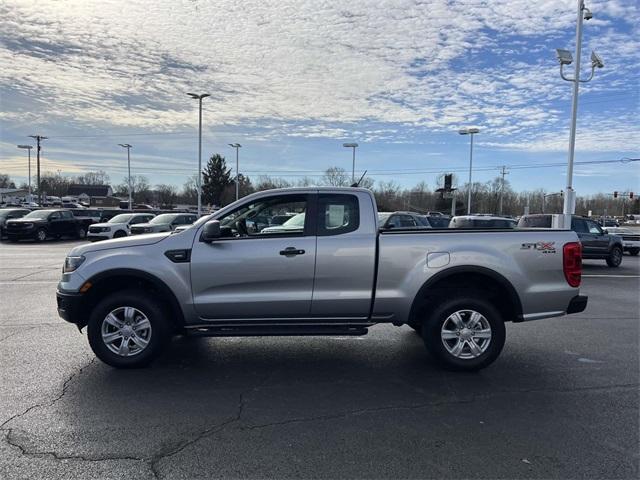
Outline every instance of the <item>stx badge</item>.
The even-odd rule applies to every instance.
[[[537,250],[543,253],[556,253],[555,242],[537,242],[535,243],[525,243],[521,244],[521,249],[530,250]]]

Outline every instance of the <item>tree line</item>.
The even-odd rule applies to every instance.
[[[376,181],[366,176],[361,180],[360,186],[373,190],[380,211],[410,210],[419,212],[438,211],[449,214],[454,201],[455,214],[466,214],[468,184],[459,185],[454,194],[455,200],[436,191],[439,185],[432,188],[424,181],[419,181],[413,188],[404,188],[394,181]],[[472,182],[472,212],[500,214],[500,198],[502,194],[502,214],[514,216],[523,214],[527,206],[530,213],[561,213],[564,200],[559,192],[549,192],[543,189],[515,192],[507,180],[498,177],[488,182]],[[170,184],[157,184],[153,187],[145,175],[132,175],[131,180],[134,202],[157,205],[165,208],[180,204],[193,205],[197,203],[197,175],[190,176],[180,189]],[[350,174],[343,168],[334,166],[327,169],[320,178],[304,177],[295,181],[275,176],[262,176],[252,179],[245,175],[238,175],[238,186],[240,198],[254,192],[276,188],[316,186],[349,186],[351,182]],[[202,201],[204,205],[221,207],[235,201],[235,180],[224,156],[216,153],[209,158],[202,173]],[[590,212],[594,215],[621,215],[629,213],[640,213],[640,199],[617,198],[601,193],[579,197],[576,202],[576,214],[586,215]],[[41,188],[46,195],[65,196],[71,184],[100,185],[108,184],[110,179],[106,172],[100,170],[76,176],[65,176],[58,172],[46,172],[41,175]],[[128,184],[126,176],[123,182],[112,187],[116,197],[128,198]],[[7,174],[0,174],[0,188],[15,188],[15,184]],[[443,184],[442,175],[436,183]],[[19,188],[26,189],[27,185],[23,183]],[[33,191],[37,193],[33,184]]]

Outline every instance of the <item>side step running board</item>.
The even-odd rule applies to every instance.
[[[366,335],[368,331],[367,327],[357,326],[310,325],[276,325],[272,326],[264,325],[244,326],[201,326],[187,329],[187,334],[191,336],[210,336],[221,337],[244,336],[321,336],[332,335],[345,336],[349,335],[354,336]]]

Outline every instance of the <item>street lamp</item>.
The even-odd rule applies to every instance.
[[[470,160],[469,169],[468,192],[468,198],[467,215],[471,215],[471,208],[472,186],[472,170],[473,148],[473,139],[475,134],[479,133],[479,128],[472,127],[470,128],[460,129],[459,132],[460,135],[470,135]]]
[[[556,49],[556,53],[560,66],[560,75],[563,80],[573,82],[573,92],[568,159],[566,196],[565,194],[564,199],[563,209],[564,219],[563,225],[566,227],[571,223],[571,216],[575,211],[575,192],[572,187],[576,129],[579,88],[579,84],[590,81],[593,77],[596,68],[602,68],[604,64],[601,58],[593,51],[591,55],[591,72],[589,78],[582,80],[580,78],[580,70],[582,39],[582,30],[583,20],[589,20],[593,18],[591,11],[584,6],[584,0],[578,0],[577,24],[576,31],[575,66],[574,78],[569,78],[564,75],[563,66],[572,64],[574,59],[570,51],[562,49]]]
[[[30,152],[33,147],[32,145],[17,145],[18,148],[23,149],[27,149],[28,151],[28,182],[29,202],[33,201],[32,200],[31,195],[32,195],[31,180],[31,169]]]
[[[236,196],[236,202],[239,198],[239,150],[242,146],[238,143],[235,143],[231,144],[227,144],[231,147],[236,149],[236,179],[235,184]]]
[[[202,141],[202,102],[203,98],[209,97],[211,94],[201,94],[187,93],[191,98],[199,100],[199,136],[198,159],[198,172],[197,179],[198,201],[198,208],[197,206],[198,218],[201,214],[201,194],[202,190],[201,185],[201,174],[202,168],[201,163]]]
[[[348,148],[352,148],[353,150],[352,163],[352,184],[355,183],[355,152],[357,147],[359,146],[358,143],[343,143],[343,147]]]
[[[132,189],[131,180],[130,157],[130,150],[133,146],[129,144],[117,144],[120,146],[127,149],[128,172],[128,195],[129,199],[128,200],[129,209],[131,212],[132,208]]]

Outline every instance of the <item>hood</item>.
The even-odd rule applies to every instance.
[[[133,225],[130,227],[154,228],[163,227],[171,224],[169,223],[141,223]]]
[[[7,223],[33,223],[44,222],[48,221],[45,219],[27,218],[21,217],[23,218],[13,219],[9,219],[8,218]]]
[[[113,223],[103,222],[101,223],[93,223],[89,226],[92,227],[111,227],[124,225],[120,223]]]
[[[164,233],[150,234],[137,236],[133,236],[107,240],[101,242],[90,244],[86,244],[73,248],[68,255],[71,256],[82,255],[88,253],[112,249],[119,248],[128,248],[155,244],[170,236],[170,232],[162,232]]]

